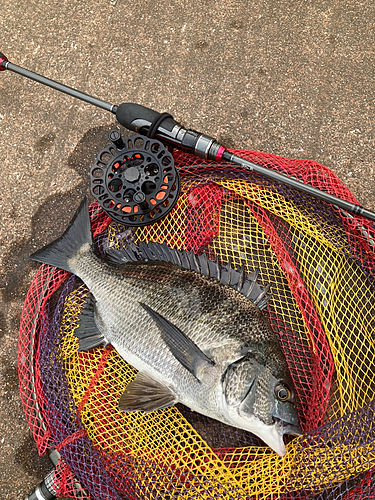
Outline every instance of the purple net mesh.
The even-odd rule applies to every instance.
[[[273,295],[265,314],[279,336],[296,389],[298,410],[304,436],[287,441],[287,456],[279,458],[255,436],[199,415],[180,405],[143,417],[133,416],[125,417],[117,412],[118,396],[136,372],[110,347],[78,353],[74,332],[88,291],[78,278],[47,266],[41,266],[29,290],[21,321],[19,357],[21,395],[26,415],[41,454],[54,446],[62,456],[55,473],[60,495],[98,499],[203,499],[216,498],[253,500],[268,499],[310,499],[333,500],[374,499],[375,441],[374,419],[375,389],[374,333],[375,329],[375,232],[370,222],[343,212],[309,196],[237,168],[220,167],[177,152],[175,159],[182,181],[181,195],[175,208],[159,223],[139,229],[130,229],[111,222],[95,203],[90,208],[93,231],[98,249],[104,258],[107,247],[119,247],[129,241],[166,241],[170,246],[196,252],[202,251],[225,262],[230,258],[237,266],[260,267],[260,282],[270,282]],[[263,153],[236,151],[247,159],[300,179],[341,198],[356,202],[349,190],[325,167],[307,160],[290,160]]]

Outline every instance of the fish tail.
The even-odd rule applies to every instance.
[[[65,232],[59,238],[36,252],[29,257],[36,261],[54,266],[70,272],[74,272],[69,262],[74,256],[78,254],[83,245],[88,244],[91,246],[93,243],[87,197],[85,197],[79,207]]]

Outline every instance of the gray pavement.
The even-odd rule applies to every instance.
[[[133,102],[170,113],[186,125],[216,137],[229,147],[260,150],[288,157],[313,159],[331,168],[351,190],[364,207],[375,210],[374,96],[375,4],[372,0],[267,0],[263,1],[165,0],[93,0],[89,2],[72,0],[0,0],[0,49],[10,61],[115,104]],[[0,161],[1,165],[0,282],[0,499],[21,499],[49,471],[48,458],[39,458],[27,427],[19,397],[17,375],[17,345],[19,322],[23,302],[36,268],[27,256],[61,233],[88,188],[88,172],[97,152],[108,144],[108,131],[117,126],[113,115],[8,72],[0,72]]]

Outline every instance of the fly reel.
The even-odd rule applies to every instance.
[[[178,199],[180,188],[180,179],[174,164],[173,156],[160,141],[139,135],[123,139],[118,131],[112,131],[110,135],[111,145],[104,149],[98,154],[97,159],[90,172],[90,182],[91,192],[108,216],[119,223],[130,226],[140,226],[153,224],[165,216],[174,206]]]

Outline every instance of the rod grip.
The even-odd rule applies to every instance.
[[[149,128],[157,119],[162,114],[158,112],[141,105],[133,103],[121,103],[116,110],[116,118],[120,124],[130,130],[140,133],[145,133],[141,130],[146,127]],[[171,116],[162,120],[162,127],[169,132],[172,132],[174,126],[179,124]]]

